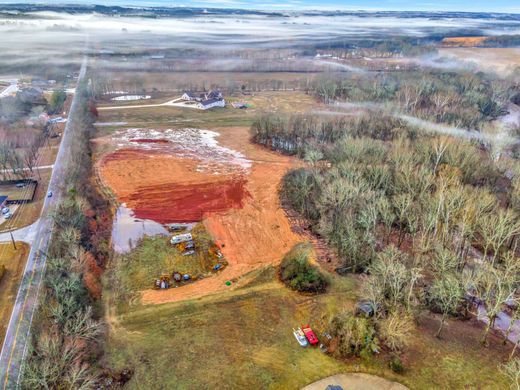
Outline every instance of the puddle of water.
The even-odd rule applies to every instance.
[[[123,95],[125,96],[120,96],[112,98],[111,100],[114,101],[127,101],[144,100],[149,99],[152,97],[149,95]]]
[[[162,225],[152,220],[140,219],[135,218],[132,210],[128,208],[123,204],[119,206],[114,219],[112,231],[112,244],[116,253],[126,253],[132,250],[144,236],[169,235],[168,230]]]

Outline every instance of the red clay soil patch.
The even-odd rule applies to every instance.
[[[125,149],[120,149],[106,156],[101,163],[100,172],[104,182],[114,191],[119,201],[126,204],[129,208],[133,210],[137,218],[150,219],[160,223],[185,222],[201,221],[207,213],[223,211],[232,208],[239,208],[243,206],[243,200],[247,193],[245,189],[245,179],[242,174],[232,175],[215,175],[208,172],[201,172],[198,163],[188,158],[178,157],[155,150]]]
[[[244,186],[246,181],[242,178],[218,181],[211,183],[185,184],[168,183],[159,186],[139,187],[126,201],[131,204],[136,217],[143,219],[150,219],[160,223],[183,222],[190,222],[201,221],[207,213],[223,211],[232,208],[241,208],[243,204],[243,199],[246,194]]]
[[[279,200],[278,191],[281,180],[288,170],[297,167],[299,163],[297,159],[272,152],[249,142],[249,128],[232,127],[217,129],[220,134],[218,143],[243,153],[253,164],[248,174],[245,189],[248,195],[243,198],[243,208],[231,208],[225,211],[207,213],[203,223],[212,237],[221,247],[228,264],[225,270],[212,277],[203,279],[191,284],[168,290],[145,290],[142,294],[142,304],[155,304],[193,299],[242,286],[251,280],[247,273],[266,266],[279,263],[286,252],[290,250],[295,244],[304,240],[302,236],[294,233]],[[224,283],[228,280],[234,281],[230,288]]]

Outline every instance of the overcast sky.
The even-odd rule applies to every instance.
[[[325,9],[332,10],[336,9],[349,10],[385,10],[400,11],[407,10],[430,11],[456,11],[520,13],[520,0],[421,0],[417,1],[409,0],[248,0],[197,0],[191,1],[185,0],[67,0],[28,0],[27,3],[65,4],[77,3],[90,4],[118,5],[166,6],[175,7],[181,6],[204,7],[236,8],[280,10]],[[14,0],[0,0],[0,3],[8,3],[23,2]]]

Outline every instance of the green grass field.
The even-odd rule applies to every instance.
[[[506,389],[507,385],[496,367],[508,351],[498,345],[484,350],[478,343],[479,330],[470,324],[458,323],[448,325],[446,339],[438,340],[434,337],[436,321],[431,328],[422,326],[412,335],[413,341],[404,358],[407,370],[401,376],[387,369],[388,355],[374,357],[369,360],[357,359],[342,361],[327,355],[316,348],[301,349],[292,335],[292,328],[308,322],[321,334],[330,315],[340,310],[353,308],[357,283],[353,277],[333,277],[329,293],[316,296],[300,295],[285,288],[276,278],[274,268],[261,270],[250,285],[234,291],[187,302],[152,306],[135,305],[117,314],[112,320],[113,330],[110,335],[107,347],[106,362],[115,369],[131,368],[135,370],[133,378],[127,385],[129,389],[156,388],[192,389],[196,388],[243,389],[296,389],[324,377],[341,372],[367,372],[398,381],[414,389],[458,389],[463,388]]]

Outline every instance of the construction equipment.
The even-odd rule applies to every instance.
[[[154,287],[156,289],[166,289],[170,287],[171,283],[171,277],[168,275],[162,275],[160,278],[156,279],[155,278]]]

